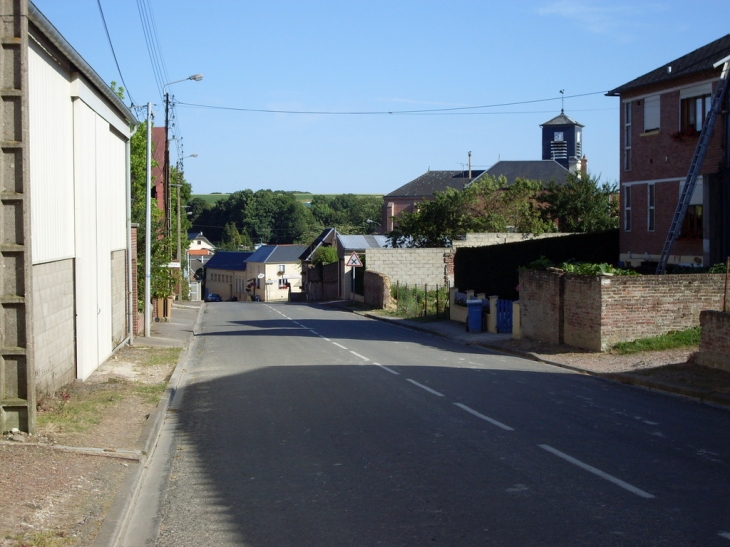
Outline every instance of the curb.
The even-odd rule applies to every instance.
[[[534,353],[508,349],[486,343],[464,341],[451,337],[446,334],[405,322],[408,320],[394,320],[388,317],[375,315],[366,311],[348,310],[340,306],[333,306],[368,318],[391,323],[408,329],[433,335],[469,345],[481,347],[502,353],[508,354],[553,366],[592,376],[596,378],[654,391],[676,395],[723,407],[730,407],[730,394],[684,387],[624,373],[600,373],[574,366],[544,359]]]
[[[139,492],[147,461],[157,442],[169,407],[175,395],[190,355],[190,343],[195,334],[200,320],[203,307],[199,306],[192,331],[188,336],[169,382],[157,406],[147,420],[142,430],[136,446],[141,452],[138,464],[127,472],[101,525],[98,533],[93,543],[93,547],[112,547],[118,545],[125,530],[125,526]]]

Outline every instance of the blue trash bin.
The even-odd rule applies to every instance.
[[[466,302],[467,306],[467,332],[482,332],[482,322],[483,304],[481,300],[469,300]]]

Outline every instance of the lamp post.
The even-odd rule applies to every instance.
[[[165,148],[164,161],[163,178],[165,198],[165,225],[166,235],[170,234],[170,221],[171,197],[170,186],[169,145],[168,133],[169,125],[169,102],[170,104],[169,93],[165,90],[168,86],[188,80],[196,81],[200,81],[204,78],[202,74],[195,74],[186,78],[164,84],[163,89],[165,97]]]

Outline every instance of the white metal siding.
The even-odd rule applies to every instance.
[[[127,216],[126,201],[126,142],[121,136],[107,125],[106,138],[108,142],[108,158],[104,183],[104,193],[109,197],[106,204],[107,211],[105,217],[110,229],[110,237],[109,244],[112,251],[126,249],[127,242],[126,227]]]
[[[111,213],[114,208],[112,186],[110,173],[113,162],[111,162],[109,125],[107,121],[95,114],[96,134],[96,168],[95,187],[97,199],[96,232],[97,287],[98,327],[98,359],[97,364],[103,362],[112,352],[112,300],[111,296],[112,286],[111,259],[111,237],[114,218]],[[123,206],[124,200],[119,205]]]
[[[97,274],[98,252],[97,240],[96,151],[96,115],[84,102],[77,99],[74,103],[74,137],[76,220],[76,310],[77,332],[77,377],[84,380],[99,366],[98,355],[98,345],[99,335],[97,323],[100,310],[97,306],[98,280]]]
[[[62,73],[59,66],[31,40],[29,51],[29,118],[31,194],[32,212],[31,218],[32,248],[32,260],[34,264],[74,257],[74,214],[73,149],[73,114],[69,75]]]

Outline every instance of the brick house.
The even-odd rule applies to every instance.
[[[546,184],[552,181],[562,184],[570,172],[587,172],[587,161],[582,151],[582,131],[583,125],[569,117],[562,110],[559,115],[540,125],[542,132],[541,146],[542,160],[499,161],[487,170],[451,171],[429,171],[385,196],[382,215],[381,232],[387,233],[392,231],[396,222],[395,217],[404,212],[413,212],[417,203],[434,198],[434,194],[451,188],[462,190],[473,182],[485,176],[497,177],[504,176],[507,180],[507,186],[513,184],[516,179],[539,180]]]
[[[722,68],[713,65],[730,55],[730,34],[610,91],[607,96],[619,97],[621,105],[620,126],[621,175],[620,180],[621,197],[620,260],[632,265],[658,262],[673,218],[682,186],[686,178],[704,120],[709,110],[713,91],[717,88]],[[730,196],[728,172],[728,116],[722,112],[718,118],[679,237],[674,244],[667,264],[710,265],[722,261],[730,252]]]

